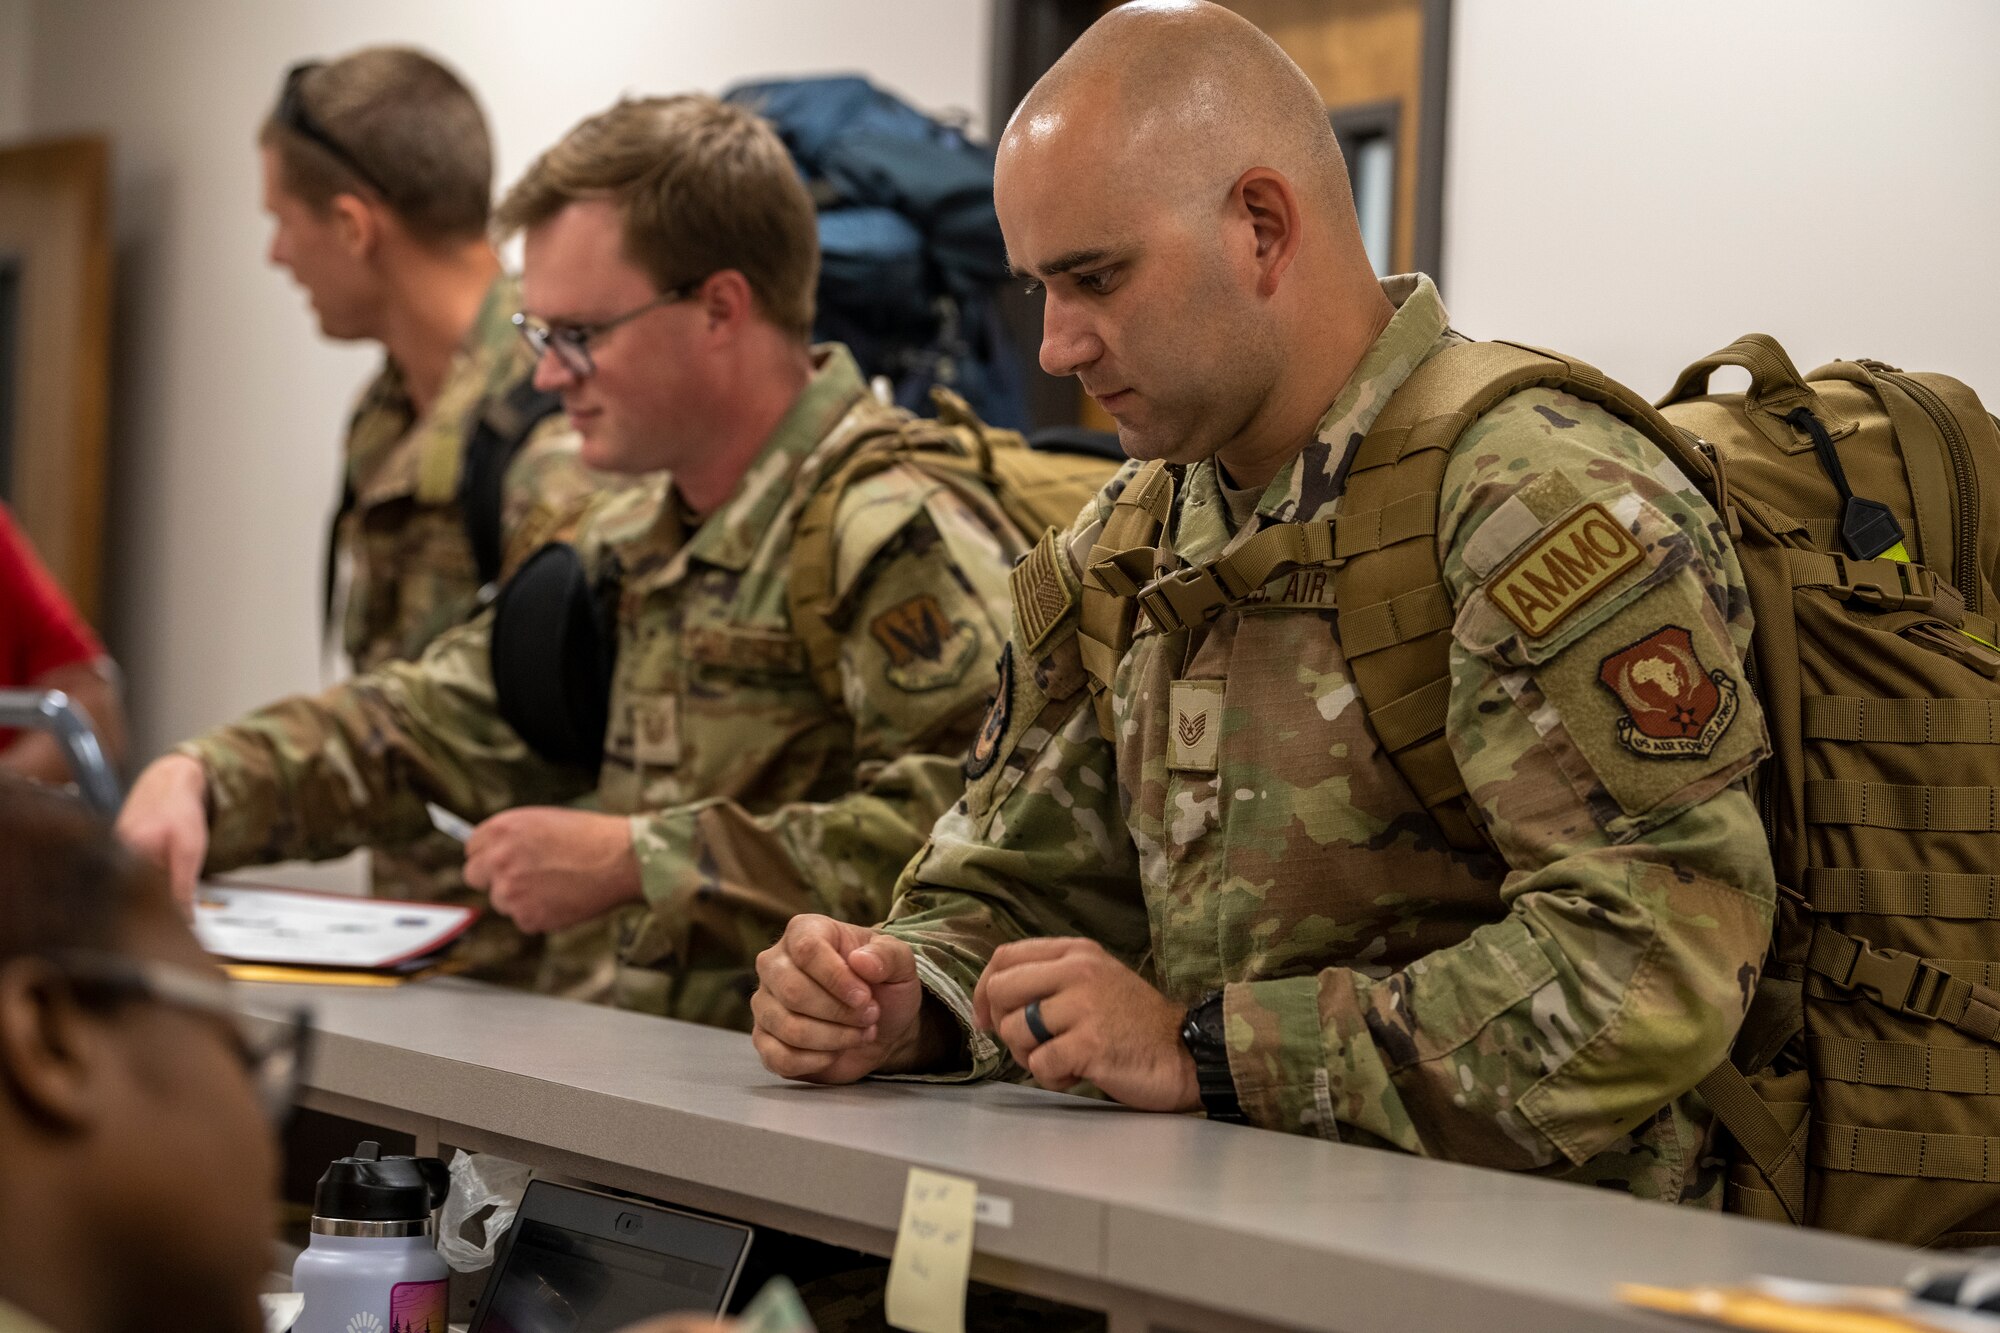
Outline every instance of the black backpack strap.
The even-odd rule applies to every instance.
[[[617,650],[615,612],[622,583],[622,566],[610,555],[594,583],[574,548],[562,542],[541,547],[507,580],[496,599],[490,641],[490,666],[499,714],[535,753],[550,762],[595,773],[601,764]]]
[[[558,394],[538,391],[530,380],[523,380],[502,397],[487,400],[467,440],[461,473],[460,498],[465,527],[482,586],[493,583],[500,573],[505,552],[502,517],[505,474],[532,431],[544,420],[562,409]]]
[[[332,633],[335,628],[332,623],[333,606],[338,574],[338,552],[341,527],[347,516],[354,511],[359,500],[351,475],[347,475],[343,483],[342,495],[337,508],[329,522],[323,557],[322,584],[322,621],[323,633]]]

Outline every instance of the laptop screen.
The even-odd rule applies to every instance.
[[[489,1283],[474,1327],[481,1333],[610,1333],[646,1318],[673,1312],[720,1313],[750,1238],[747,1228],[639,1203],[535,1182],[525,1200],[498,1271]]]

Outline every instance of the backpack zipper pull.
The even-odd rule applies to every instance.
[[[1904,533],[1892,512],[1882,502],[1855,495],[1849,485],[1832,438],[1817,417],[1807,407],[1798,407],[1785,417],[1787,424],[1809,435],[1824,469],[1832,480],[1843,502],[1840,523],[1841,540],[1855,559],[1872,560],[1904,542]]]

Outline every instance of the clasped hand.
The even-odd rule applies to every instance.
[[[1182,1012],[1142,978],[1091,940],[1039,939],[1006,944],[994,953],[974,992],[974,1022],[1005,1044],[1015,1060],[1045,1086],[1064,1091],[1087,1079],[1121,1103],[1147,1110],[1186,1111],[1200,1106],[1193,1062],[1179,1038]],[[795,916],[780,941],[758,956],[759,990],[752,996],[753,1042],[767,1068],[784,1077],[816,1083],[849,1083],[870,1074],[926,1070],[942,1059],[953,1021],[935,1001],[926,1004],[910,947],[894,936],[816,915]],[[1039,1043],[1029,1029],[1024,1011],[1034,1000],[1052,1039]]]

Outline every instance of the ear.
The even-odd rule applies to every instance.
[[[1288,178],[1270,168],[1256,167],[1245,172],[1232,187],[1231,201],[1248,222],[1255,241],[1254,259],[1258,270],[1258,293],[1263,296],[1271,295],[1300,249],[1303,233],[1303,218],[1296,192]]]
[[[358,195],[343,193],[335,195],[328,205],[328,211],[334,226],[334,234],[352,258],[365,258],[372,254],[381,241],[382,222],[373,204]]]
[[[111,1051],[102,1027],[76,1001],[69,984],[48,963],[22,957],[0,968],[0,1086],[13,1096],[28,1118],[58,1130],[72,1132],[89,1126],[103,1115],[104,1070]]]
[[[701,308],[708,330],[713,334],[735,335],[756,315],[755,297],[746,277],[738,270],[726,269],[710,275],[694,298]]]

